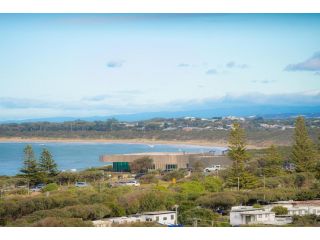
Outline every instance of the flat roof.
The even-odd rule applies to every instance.
[[[140,215],[157,215],[166,214],[175,213],[175,211],[157,211],[153,212],[145,212]]]
[[[256,210],[254,211],[244,211],[239,214],[244,215],[253,215],[268,214],[272,214],[273,212],[262,210]]]

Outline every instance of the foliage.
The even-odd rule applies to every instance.
[[[262,207],[259,203],[257,203],[253,205],[253,209],[254,208],[258,209]]]
[[[213,192],[218,192],[222,190],[223,183],[221,179],[219,177],[211,176],[206,176],[204,180],[204,186],[206,191]]]
[[[42,153],[41,153],[39,165],[40,171],[44,172],[50,176],[55,176],[58,172],[57,165],[53,159],[51,154],[48,149],[43,149]]]
[[[187,181],[185,182],[184,182],[177,184],[177,188],[178,192],[179,192],[188,199],[193,200],[191,199],[195,199],[205,192],[205,188],[203,184],[202,184],[198,181]]]
[[[213,210],[217,210],[222,209],[226,210],[237,204],[245,203],[247,201],[247,197],[243,194],[234,192],[223,192],[219,193],[214,193],[203,196],[197,199],[197,203],[201,206],[207,208],[209,208]]]
[[[180,215],[179,222],[180,223],[184,225],[190,225],[195,224],[195,221],[197,221],[197,226],[212,226],[213,224],[213,222],[217,217],[218,216],[211,211],[210,210],[199,207],[195,207],[195,208],[190,209],[181,213]]]
[[[174,170],[176,171],[172,171],[165,174],[162,178],[162,180],[167,181],[172,181],[173,177],[174,178],[177,180],[184,178],[185,174],[186,174],[185,170]]]
[[[151,158],[147,157],[143,157],[138,159],[137,159],[130,163],[130,168],[132,172],[137,173],[144,173],[148,172],[148,170],[153,168],[153,160]]]
[[[51,217],[47,217],[31,225],[34,227],[89,227],[93,226],[91,221],[83,221],[82,219],[76,218],[63,218]]]
[[[48,184],[42,188],[42,192],[47,192],[54,191],[59,189],[59,186],[55,183],[51,183],[49,184]]]
[[[258,186],[258,182],[255,176],[249,172],[245,168],[245,163],[249,160],[249,155],[246,149],[246,142],[244,129],[241,128],[239,123],[234,123],[229,138],[229,149],[228,153],[229,157],[233,160],[233,162],[227,181],[227,185],[231,187],[235,187],[239,186],[239,188],[251,189]]]
[[[275,213],[277,215],[287,215],[288,213],[288,209],[286,207],[280,206],[276,206],[272,208],[271,211]]]
[[[158,183],[159,180],[154,173],[148,173],[150,174],[146,174],[140,177],[139,179],[141,183],[146,184],[154,183]]]
[[[262,169],[263,173],[264,176],[268,177],[272,177],[280,175],[282,171],[283,160],[281,155],[276,146],[275,145],[271,145],[267,150],[267,152],[265,156],[261,159],[259,160],[259,164]]]
[[[295,226],[303,226],[301,227],[310,226],[320,226],[320,217],[316,215],[312,215],[300,216],[296,215],[294,216],[293,217],[293,221],[292,225]]]
[[[38,173],[39,171],[32,146],[31,145],[27,145],[24,149],[24,154],[23,167],[20,171],[28,178],[32,185],[33,184],[39,182],[39,177]]]
[[[299,172],[304,172],[309,170],[314,166],[315,162],[315,157],[316,157],[314,144],[313,143],[308,134],[304,118],[300,116],[296,119],[294,137],[294,141],[292,153],[292,159],[293,161],[296,165],[296,171]]]

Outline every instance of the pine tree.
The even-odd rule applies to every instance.
[[[27,177],[32,178],[38,171],[37,161],[36,161],[33,149],[31,145],[27,145],[24,149],[24,158],[23,167],[20,171],[26,175]]]
[[[292,159],[293,161],[296,165],[296,171],[299,172],[311,171],[314,166],[316,160],[316,156],[315,149],[314,145],[308,134],[304,119],[303,117],[299,116],[296,120],[295,127],[294,138],[293,136],[294,141],[292,153]]]
[[[245,164],[249,159],[249,155],[246,149],[246,138],[244,129],[241,128],[239,123],[234,123],[231,131],[229,137],[229,149],[228,154],[233,162],[232,167],[229,173],[227,180],[227,185],[234,187],[238,186],[238,182],[240,188],[253,188],[257,186],[258,182],[255,176],[247,171],[245,168]]]
[[[246,150],[246,142],[244,129],[241,128],[239,123],[234,123],[231,131],[229,137],[229,149],[228,153],[229,157],[233,160],[233,167],[237,173],[244,171],[244,166],[245,162],[249,159],[249,156]]]
[[[43,173],[44,172],[49,175],[52,176],[56,175],[58,172],[57,165],[54,160],[53,161],[52,155],[48,149],[43,149],[42,154],[41,152],[40,161],[39,163],[40,169]]]
[[[265,176],[269,177],[273,177],[279,175],[281,171],[281,168],[283,160],[281,155],[277,149],[278,148],[274,145],[272,145],[267,149],[267,153],[264,159],[265,161],[265,165],[263,169],[263,172]]]

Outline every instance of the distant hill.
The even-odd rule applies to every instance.
[[[17,123],[30,122],[39,122],[43,121],[52,122],[61,122],[78,120],[91,121],[102,121],[106,120],[110,118],[115,118],[121,121],[134,121],[145,120],[155,118],[174,118],[190,116],[204,118],[218,117],[229,116],[246,117],[251,116],[259,116],[263,117],[267,119],[278,118],[287,118],[294,117],[298,115],[303,115],[306,117],[320,117],[320,106],[283,106],[261,105],[256,105],[254,106],[248,106],[230,107],[207,109],[191,110],[172,112],[148,112],[129,114],[110,115],[104,116],[80,117],[57,117],[43,118],[29,119],[19,120],[3,121],[0,123],[9,123],[13,122]]]

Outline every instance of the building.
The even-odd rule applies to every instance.
[[[281,201],[275,202],[265,207],[268,209],[271,209],[276,206],[280,206],[284,207],[288,209],[288,214],[286,215],[292,216],[297,215],[301,216],[314,214],[320,216],[320,200],[299,201],[295,201],[292,200],[288,201]]]
[[[230,215],[230,225],[235,226],[243,225],[262,224],[272,224],[276,225],[276,222],[275,213],[265,209],[261,208],[256,209],[251,206],[236,206],[231,208]]]
[[[200,161],[204,167],[215,165],[220,165],[226,167],[230,165],[231,161],[228,156],[222,155],[217,155],[210,153],[187,153],[183,152],[173,153],[138,153],[132,154],[110,155],[106,155],[100,156],[100,161],[112,163],[113,167],[113,171],[118,172],[126,172],[130,171],[130,163],[140,158],[147,157],[151,158],[153,161],[153,165],[152,169],[159,170],[163,170],[168,171],[178,169],[187,169],[192,168],[194,164]]]
[[[177,218],[177,213],[174,211],[157,211],[155,212],[146,212],[141,214],[137,214],[133,215],[120,217],[110,218],[93,221],[93,225],[97,227],[112,227],[113,224],[127,224],[139,222],[156,222],[162,225],[172,225],[176,224]]]

